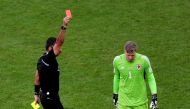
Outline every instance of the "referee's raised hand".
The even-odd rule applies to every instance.
[[[66,27],[67,27],[68,23],[71,19],[71,18],[66,16],[66,17],[63,18],[63,26]]]

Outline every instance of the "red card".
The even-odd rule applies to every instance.
[[[72,15],[70,10],[66,10],[66,15],[67,17],[72,18]]]

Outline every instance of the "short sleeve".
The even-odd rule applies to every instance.
[[[36,68],[37,67],[36,69],[39,71],[40,71],[41,63],[41,58],[39,58],[37,62]]]

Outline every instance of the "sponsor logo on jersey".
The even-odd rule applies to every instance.
[[[137,66],[137,70],[141,70],[141,65],[139,63]]]

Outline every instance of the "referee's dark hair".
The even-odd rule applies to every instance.
[[[46,42],[45,48],[46,48],[47,51],[49,47],[54,45],[56,41],[56,38],[54,37],[49,37]]]
[[[128,42],[124,45],[126,46],[124,47],[126,52],[128,53],[132,53],[136,52],[137,48],[137,44],[135,42],[131,41],[126,41]]]

